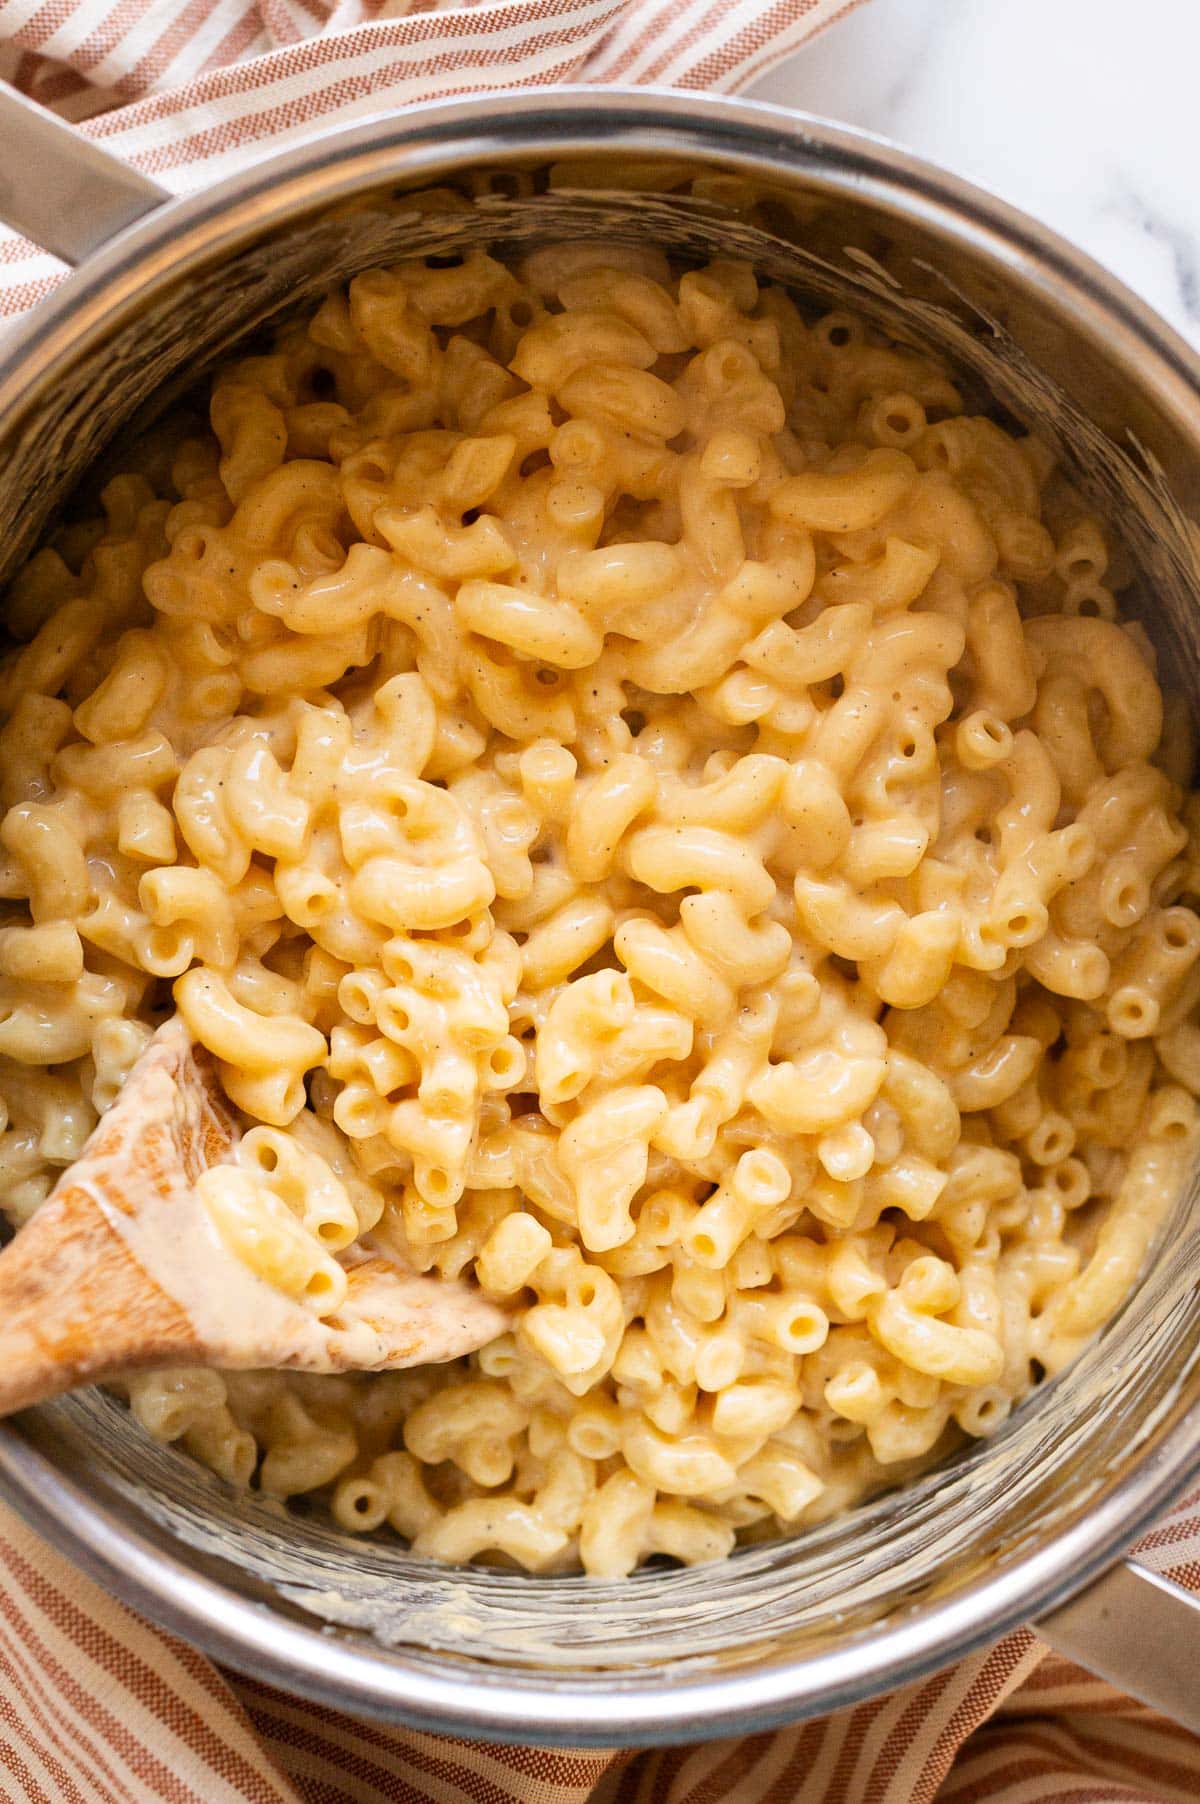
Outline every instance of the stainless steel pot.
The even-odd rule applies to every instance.
[[[558,1743],[639,1744],[746,1732],[842,1706],[916,1678],[1032,1620],[1051,1643],[1200,1729],[1200,1627],[1186,1593],[1119,1557],[1200,1471],[1200,1203],[1192,1186],[1138,1294],[1071,1371],[1037,1395],[992,1439],[911,1487],[804,1536],[688,1572],[646,1571],[618,1584],[432,1568],[386,1542],[349,1539],[318,1517],[236,1498],[190,1462],[146,1442],[114,1401],[90,1394],[32,1412],[0,1430],[0,1490],[35,1526],[129,1602],[232,1665],[357,1712],[459,1733]],[[882,142],[766,107],[660,94],[556,90],[419,108],[317,138],[188,200],[174,201],[15,96],[0,96],[0,213],[83,268],[0,346],[0,555],[11,564],[111,437],[260,324],[362,268],[404,255],[594,233],[664,243],[685,257],[735,253],[815,300],[841,299],[909,342],[938,345],[1002,405],[1051,436],[1134,545],[1144,571],[1147,615],[1200,711],[1200,366],[1184,344],[1113,279],[1030,220]]]

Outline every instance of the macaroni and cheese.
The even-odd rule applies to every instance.
[[[1039,442],[970,412],[949,371],[837,312],[812,321],[741,264],[674,270],[660,253],[593,242],[534,251],[511,268],[485,254],[370,271],[213,379],[208,418],[174,416],[15,580],[9,613],[21,643],[0,669],[0,1193],[14,1223],[34,1211],[171,1011],[212,1055],[246,1132],[198,1187],[218,1233],[260,1279],[328,1316],[345,1294],[345,1258],[365,1240],[423,1271],[470,1278],[512,1310],[514,1327],[465,1363],[369,1378],[172,1370],[128,1382],[137,1419],[228,1477],[283,1497],[321,1489],[346,1529],[392,1527],[428,1556],[619,1576],[654,1555],[707,1561],[746,1538],[821,1519],[967,1436],[989,1435],[1038,1379],[1066,1363],[1125,1298],[1192,1156],[1200,1085],[1200,826],[1186,710],[1160,693],[1153,644],[1113,599],[1133,573]]]

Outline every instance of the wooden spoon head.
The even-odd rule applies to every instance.
[[[200,1172],[232,1155],[240,1132],[205,1053],[192,1047],[182,1023],[173,1019],[159,1031],[82,1152],[43,1205],[0,1255],[0,1415],[102,1376],[162,1365],[205,1365],[227,1369],[288,1368],[319,1372],[391,1369],[454,1359],[495,1339],[509,1324],[505,1312],[467,1284],[410,1272],[382,1252],[355,1253],[346,1296],[335,1317],[326,1322],[252,1272],[225,1244],[193,1186]]]

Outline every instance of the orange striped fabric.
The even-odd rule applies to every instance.
[[[203,1656],[140,1619],[77,1572],[9,1512],[0,1510],[0,1800],[5,1804],[458,1804],[933,1804],[1193,1804],[1200,1795],[1200,1740],[1044,1648],[1028,1630],[1010,1636],[985,1653],[886,1697],[786,1731],[648,1753],[484,1745],[362,1722],[213,1666]],[[1200,1498],[1198,1493],[1142,1544],[1139,1558],[1200,1591]]]

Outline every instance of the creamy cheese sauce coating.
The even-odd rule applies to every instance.
[[[171,419],[102,491],[100,516],[65,526],[15,582],[11,610],[22,644],[0,671],[0,1098],[0,1199],[17,1222],[36,1208],[171,1010],[212,1054],[244,1135],[195,1190],[208,1242],[241,1273],[222,1308],[287,1307],[324,1331],[365,1244],[420,1270],[475,1281],[513,1324],[466,1363],[359,1379],[251,1372],[158,1373],[128,1387],[138,1418],[229,1476],[282,1496],[321,1490],[346,1528],[392,1527],[430,1556],[617,1575],[658,1553],[693,1562],[829,1515],[968,1436],[989,1435],[1043,1375],[1066,1364],[1128,1294],[1192,1156],[1200,1075],[1197,812],[1186,710],[1161,690],[1154,646],[1116,601],[1133,571],[1039,442],[970,411],[949,371],[837,313],[813,320],[739,264],[675,270],[658,253],[597,243],[372,271],[213,379],[208,416]],[[160,1236],[138,1255],[164,1271],[174,1253]]]

